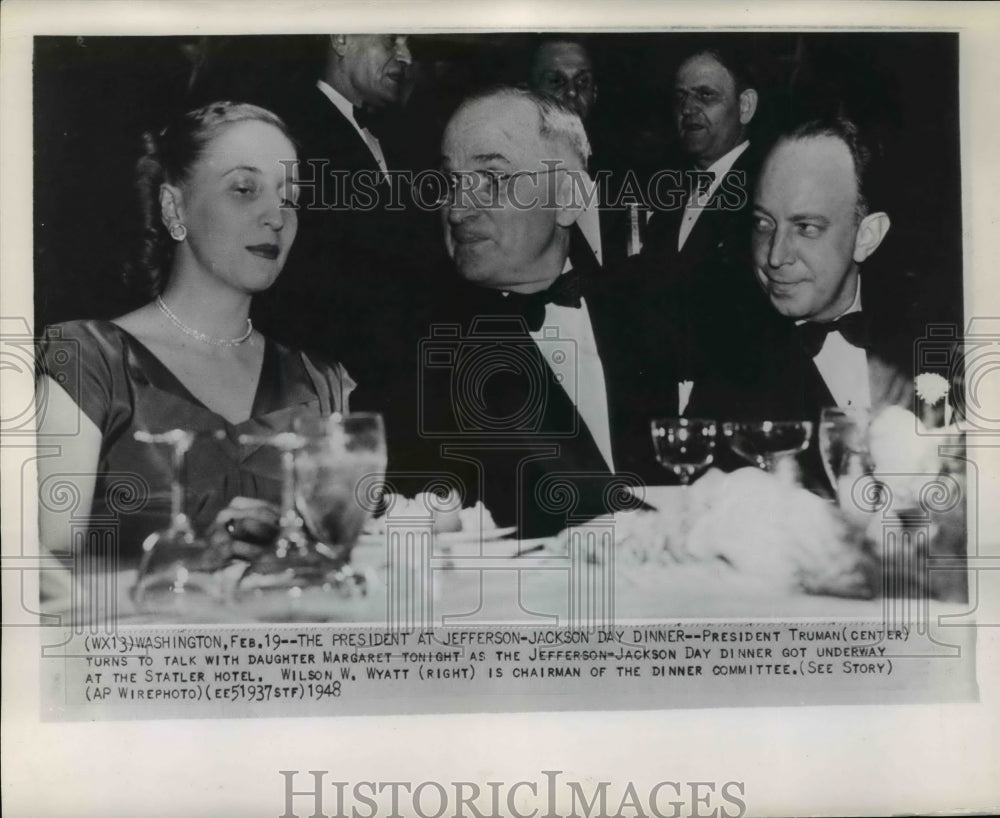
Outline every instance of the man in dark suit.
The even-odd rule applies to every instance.
[[[689,413],[724,419],[808,420],[817,423],[823,407],[850,406],[876,409],[884,405],[908,404],[912,396],[914,345],[921,334],[909,322],[904,293],[885,293],[875,281],[863,283],[862,265],[874,254],[890,228],[890,217],[878,208],[872,152],[853,123],[845,120],[808,123],[781,137],[764,162],[753,202],[752,250],[754,276],[773,308],[771,317],[758,323],[740,345],[715,360],[712,372],[695,384]],[[809,475],[822,485],[818,454],[814,447]]]
[[[462,281],[437,304],[424,325],[423,337],[404,353],[416,375],[415,382],[382,384],[386,417],[391,483],[407,493],[444,471],[460,484],[467,504],[481,498],[499,525],[516,525],[528,535],[551,533],[571,522],[606,512],[626,500],[615,488],[654,471],[648,420],[661,379],[644,363],[643,298],[622,282],[569,267],[571,231],[583,208],[572,176],[585,170],[589,146],[578,115],[559,103],[526,90],[508,88],[466,99],[447,125],[442,146],[444,169],[453,189],[442,205],[445,243]]]
[[[411,299],[421,292],[422,275],[436,251],[443,258],[439,237],[431,237],[435,216],[414,206],[407,173],[398,173],[374,132],[379,111],[396,104],[402,94],[411,57],[406,35],[329,35],[321,77],[274,95],[269,104],[284,118],[299,142],[300,232],[278,286],[256,306],[258,321],[281,339],[343,363],[358,382],[389,362],[391,346],[386,333],[395,327],[379,328],[379,315],[407,316]]]
[[[597,100],[598,90],[591,57],[582,39],[570,35],[546,35],[539,41],[532,54],[529,69],[529,85],[535,92],[555,98],[575,112],[586,126],[592,108]]]
[[[598,91],[592,58],[582,38],[565,35],[543,35],[534,48],[529,63],[528,85],[535,93],[553,98],[577,114],[584,125],[593,151],[595,146],[593,133],[588,126],[588,119],[597,101]],[[615,216],[604,211],[602,202],[602,208],[586,210],[577,221],[571,241],[570,256],[575,266],[602,264],[604,255],[604,240],[608,219]],[[587,168],[592,176],[595,171],[593,152]]]
[[[675,74],[673,94],[674,114],[680,144],[690,164],[681,173],[665,174],[656,182],[654,212],[648,224],[640,263],[651,277],[662,282],[663,308],[676,332],[683,385],[679,385],[678,413],[683,413],[692,382],[704,368],[714,349],[731,345],[738,326],[753,322],[766,308],[766,303],[745,273],[748,247],[748,207],[759,163],[759,146],[751,142],[749,128],[758,108],[758,93],[747,65],[736,54],[715,48],[700,50],[685,58]]]

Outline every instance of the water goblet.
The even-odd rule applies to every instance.
[[[713,462],[717,435],[717,423],[713,420],[676,417],[652,420],[651,429],[655,455],[659,463],[678,478],[682,490],[679,499],[678,523],[679,539],[676,548],[677,555],[686,552],[690,523],[688,488],[692,478],[699,474]]]
[[[723,433],[733,451],[769,473],[783,475],[794,480],[794,456],[807,448],[811,439],[813,423],[807,421],[766,421],[732,422],[723,423]]]
[[[264,437],[241,436],[241,442],[260,442],[280,449],[282,469],[282,496],[278,534],[274,545],[255,558],[238,583],[237,601],[251,605],[258,617],[274,620],[329,616],[334,592],[349,597],[356,591],[365,593],[365,577],[352,571],[348,563],[350,552],[373,504],[362,504],[357,496],[358,483],[369,474],[377,474],[379,485],[385,470],[385,440],[379,415],[334,415],[327,419],[296,418],[292,431]]]
[[[681,417],[651,420],[651,427],[655,456],[660,465],[672,472],[683,486],[689,485],[693,477],[699,474],[713,462],[716,442],[717,424],[714,420],[685,418]]]
[[[222,566],[213,556],[205,541],[196,536],[184,507],[185,494],[183,476],[187,454],[195,438],[193,431],[175,429],[159,433],[136,431],[133,437],[140,442],[171,446],[171,514],[168,528],[152,533],[143,543],[141,559],[136,582],[132,590],[132,598],[138,608],[147,613],[190,614],[202,608],[216,606],[226,601],[219,570]]]
[[[310,537],[305,529],[303,520],[295,507],[295,458],[297,451],[305,445],[305,438],[293,432],[288,431],[267,435],[240,435],[240,445],[269,445],[279,450],[282,483],[278,533],[272,545],[262,550],[251,562],[239,580],[236,593],[237,602],[245,602],[250,598],[259,598],[265,595],[272,598],[271,605],[275,596],[290,595],[287,604],[306,587],[321,582],[323,573],[321,559],[312,553]]]
[[[327,420],[304,418],[296,421],[295,430],[306,441],[296,455],[295,466],[296,505],[304,520],[306,529],[315,537],[319,547],[341,566],[346,566],[355,542],[374,511],[378,498],[368,493],[382,487],[387,459],[384,429],[381,416],[376,413],[352,413],[345,415],[335,415]]]

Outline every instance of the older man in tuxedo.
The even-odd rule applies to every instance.
[[[266,102],[283,116],[299,142],[300,234],[280,281],[259,307],[259,320],[279,338],[345,363],[355,380],[364,380],[371,372],[391,364],[391,343],[377,319],[388,312],[406,316],[410,303],[425,282],[422,275],[433,257],[444,258],[439,236],[432,236],[433,214],[414,206],[407,173],[400,173],[375,132],[379,112],[398,104],[405,88],[411,57],[407,35],[328,34],[321,74],[300,85],[282,88]]]
[[[853,122],[839,119],[807,123],[781,137],[764,161],[753,204],[752,247],[754,277],[774,309],[769,319],[760,321],[740,346],[714,361],[712,372],[695,384],[689,413],[725,419],[818,420],[822,407],[851,406],[876,409],[889,404],[907,404],[912,398],[914,346],[921,334],[908,317],[906,293],[888,293],[862,276],[863,265],[872,257],[890,229],[890,216],[879,208],[877,187],[872,180],[878,171],[877,156]],[[812,467],[819,467],[818,456],[813,452]]]
[[[461,484],[467,503],[481,498],[500,524],[516,525],[527,534],[552,533],[572,521],[606,512],[622,497],[611,488],[653,468],[648,422],[660,380],[645,362],[644,345],[652,335],[641,331],[644,299],[623,281],[609,281],[569,262],[570,234],[583,206],[578,177],[584,172],[590,146],[578,116],[560,103],[526,90],[505,88],[466,99],[447,125],[442,144],[443,170],[451,185],[442,207],[445,242],[461,280],[426,320],[423,338],[408,352],[418,381],[411,385],[393,384],[394,398],[385,401],[392,482],[407,474],[448,472]]]

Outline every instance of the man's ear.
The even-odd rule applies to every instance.
[[[171,224],[183,223],[183,196],[179,187],[166,183],[162,183],[159,190],[159,202],[162,222],[169,231]]]
[[[347,48],[347,36],[343,34],[331,34],[329,37],[331,50],[338,56],[342,57],[345,55]]]
[[[583,170],[568,169],[563,172],[559,172],[556,190],[557,225],[568,228],[572,226],[579,218],[583,211],[586,200],[590,198],[589,190],[594,186],[588,174]]]
[[[864,217],[858,227],[855,240],[853,259],[856,263],[861,263],[871,256],[879,246],[888,232],[891,224],[889,216],[883,212],[874,212]]]
[[[741,124],[745,125],[749,124],[756,112],[758,103],[758,95],[756,89],[748,88],[739,95],[739,116]]]

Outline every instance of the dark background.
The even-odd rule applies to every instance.
[[[887,149],[889,184],[884,208],[892,217],[892,231],[864,273],[915,296],[927,321],[962,324],[962,246],[958,90],[958,35],[934,33],[689,34],[594,34],[584,40],[594,58],[600,97],[588,128],[596,148],[616,168],[630,167],[640,175],[681,165],[672,134],[669,93],[675,64],[700,43],[723,42],[752,58],[762,102],[755,121],[758,139],[784,124],[815,115],[843,112],[879,135]],[[135,219],[130,183],[142,132],[161,128],[171,115],[220,96],[258,98],[281,93],[282,84],[315,78],[322,53],[322,38],[306,36],[245,36],[237,37],[36,37],[34,75],[34,242],[36,327],[72,318],[109,318],[138,306],[144,300],[124,287],[121,273]],[[412,35],[414,85],[405,106],[385,124],[380,138],[400,167],[436,167],[440,132],[457,102],[473,89],[500,82],[523,84],[535,35]]]

